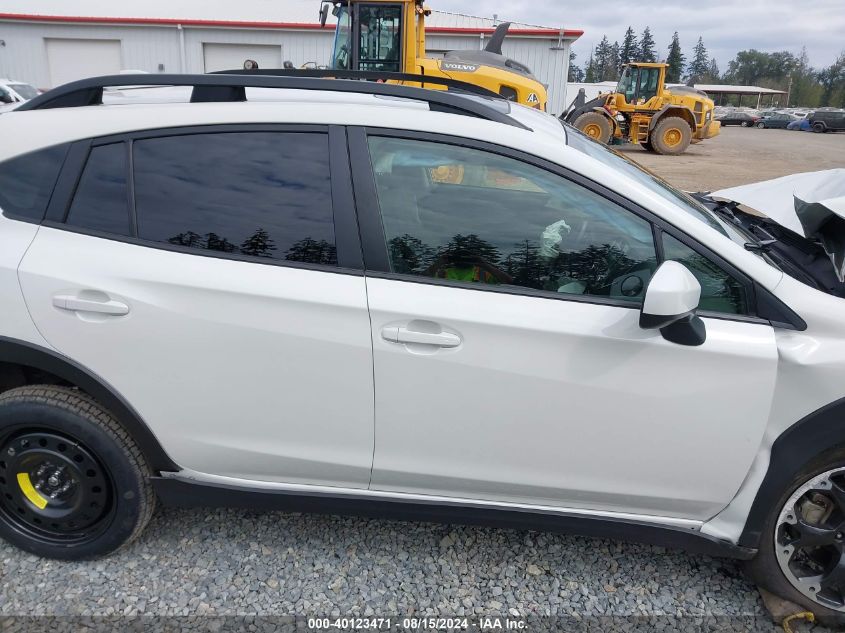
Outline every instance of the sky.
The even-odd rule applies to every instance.
[[[589,57],[590,51],[606,33],[611,43],[616,40],[622,41],[627,26],[631,24],[638,36],[646,25],[650,26],[660,56],[665,57],[673,32],[678,31],[683,50],[689,61],[699,35],[723,72],[738,51],[753,48],[769,52],[784,50],[799,54],[802,46],[806,46],[811,65],[818,68],[830,65],[845,48],[845,0],[709,0],[700,3],[663,0],[603,0],[594,2],[550,0],[428,0],[427,5],[434,9],[488,17],[497,14],[502,21],[511,20],[544,26],[580,29],[586,33],[573,46],[577,64],[582,65]]]

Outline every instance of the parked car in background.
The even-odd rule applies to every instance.
[[[738,111],[731,112],[728,112],[716,118],[720,122],[722,126],[737,125],[744,127],[752,127],[761,117],[750,114],[746,112]]]
[[[19,105],[41,94],[39,90],[27,83],[3,78],[0,78],[0,113],[13,109]]]
[[[795,121],[790,122],[787,126],[787,130],[804,131],[811,131],[811,126],[809,120],[809,116],[806,116]]]
[[[815,132],[841,131],[845,129],[845,111],[819,111],[812,114],[808,118],[810,128]]]
[[[798,117],[787,113],[775,113],[769,116],[764,116],[754,124],[758,128],[775,128],[786,129],[789,123],[800,120]]]

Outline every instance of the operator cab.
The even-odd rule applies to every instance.
[[[351,7],[346,3],[337,3],[332,12],[338,20],[330,69],[393,72],[401,72],[402,22],[402,4],[371,3],[355,3]]]
[[[654,97],[658,95],[661,78],[662,66],[644,66],[629,64],[624,67],[622,75],[617,86],[616,92],[624,96],[626,102],[632,104],[645,103]]]

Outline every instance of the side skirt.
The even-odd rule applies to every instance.
[[[594,537],[618,539],[660,546],[719,557],[749,560],[756,555],[757,549],[743,547],[704,534],[695,530],[601,517],[576,516],[538,511],[480,507],[476,505],[429,503],[417,500],[368,496],[365,491],[356,495],[249,488],[213,483],[187,481],[170,476],[151,478],[154,488],[163,505],[183,507],[226,507],[268,511],[278,511],[329,514],[396,520],[459,524],[526,530],[555,532]]]

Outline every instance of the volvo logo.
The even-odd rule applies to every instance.
[[[479,66],[474,64],[442,61],[440,65],[442,70],[473,73],[478,70]]]

